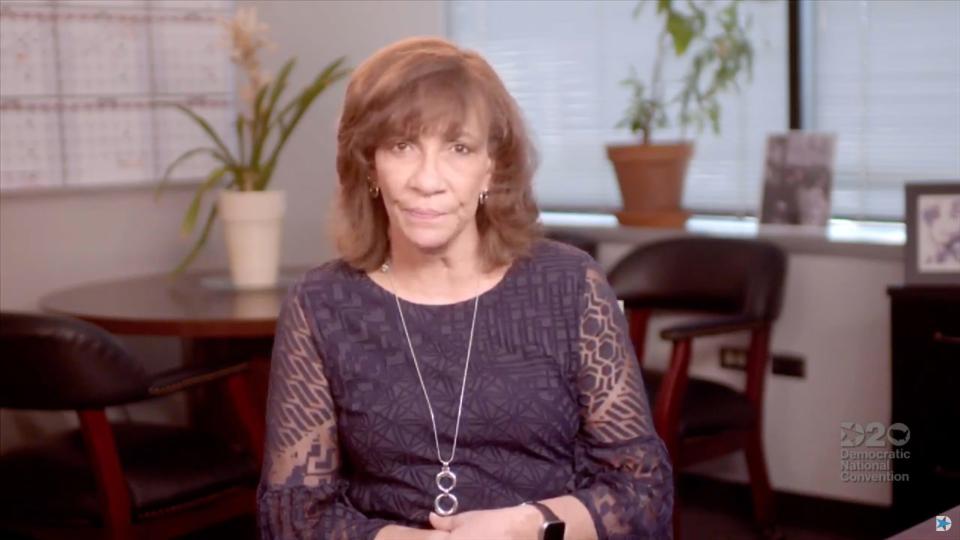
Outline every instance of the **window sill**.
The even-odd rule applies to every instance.
[[[899,223],[832,219],[826,228],[786,225],[759,225],[756,218],[746,217],[695,215],[690,218],[683,229],[644,228],[620,225],[614,215],[565,212],[541,212],[541,221],[548,231],[561,231],[573,233],[602,243],[640,243],[671,236],[684,235],[701,235],[731,238],[757,238],[777,244],[789,253],[831,255],[896,260],[901,260],[906,237],[904,223]]]

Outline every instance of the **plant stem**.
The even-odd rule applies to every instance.
[[[244,169],[241,173],[241,177],[240,181],[241,191],[250,191],[254,190],[254,186],[256,186],[259,175],[257,171],[248,169]]]
[[[657,40],[657,48],[651,81],[651,99],[658,103],[663,103],[663,96],[664,92],[662,80],[662,69],[664,53],[664,44],[667,34],[666,28],[662,28]],[[651,117],[649,127],[643,131],[643,145],[649,145],[651,141],[651,132],[656,121],[655,117]]]

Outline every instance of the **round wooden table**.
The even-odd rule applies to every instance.
[[[187,273],[175,278],[162,274],[112,280],[82,285],[50,293],[39,300],[42,311],[75,317],[95,324],[113,333],[190,338],[272,338],[282,302],[290,285],[308,269],[288,268],[282,271],[277,287],[261,290],[238,290],[233,288],[226,271],[208,271]]]

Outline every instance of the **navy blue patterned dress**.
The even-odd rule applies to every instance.
[[[598,263],[576,248],[541,239],[528,257],[516,259],[498,285],[481,295],[455,462],[459,511],[500,508],[570,494],[589,509],[600,539],[669,538],[673,495],[671,464],[663,443],[653,429],[649,405],[623,315]],[[261,534],[266,539],[310,538],[344,540],[371,538],[388,523],[425,528],[437,491],[435,476],[439,470],[430,418],[399,319],[393,294],[339,259],[309,271],[290,290],[279,318],[272,360],[267,417],[267,449],[258,498]],[[441,450],[446,458],[451,447],[474,301],[442,305],[423,305],[400,301],[436,416]]]

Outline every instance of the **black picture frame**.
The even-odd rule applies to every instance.
[[[932,228],[928,221],[922,214],[920,207],[925,198],[929,201],[935,197],[942,202],[948,197],[952,206],[954,196],[960,205],[960,179],[944,181],[925,181],[909,182],[905,184],[905,210],[906,242],[904,247],[905,281],[906,285],[953,285],[960,286],[960,259],[956,259],[956,270],[952,269],[954,258],[960,256],[960,230],[956,231],[956,236],[950,235],[951,240],[939,247],[947,250],[947,260],[943,263],[944,269],[932,269],[940,262],[929,262],[928,251],[929,246],[938,247],[937,243],[930,239]]]

